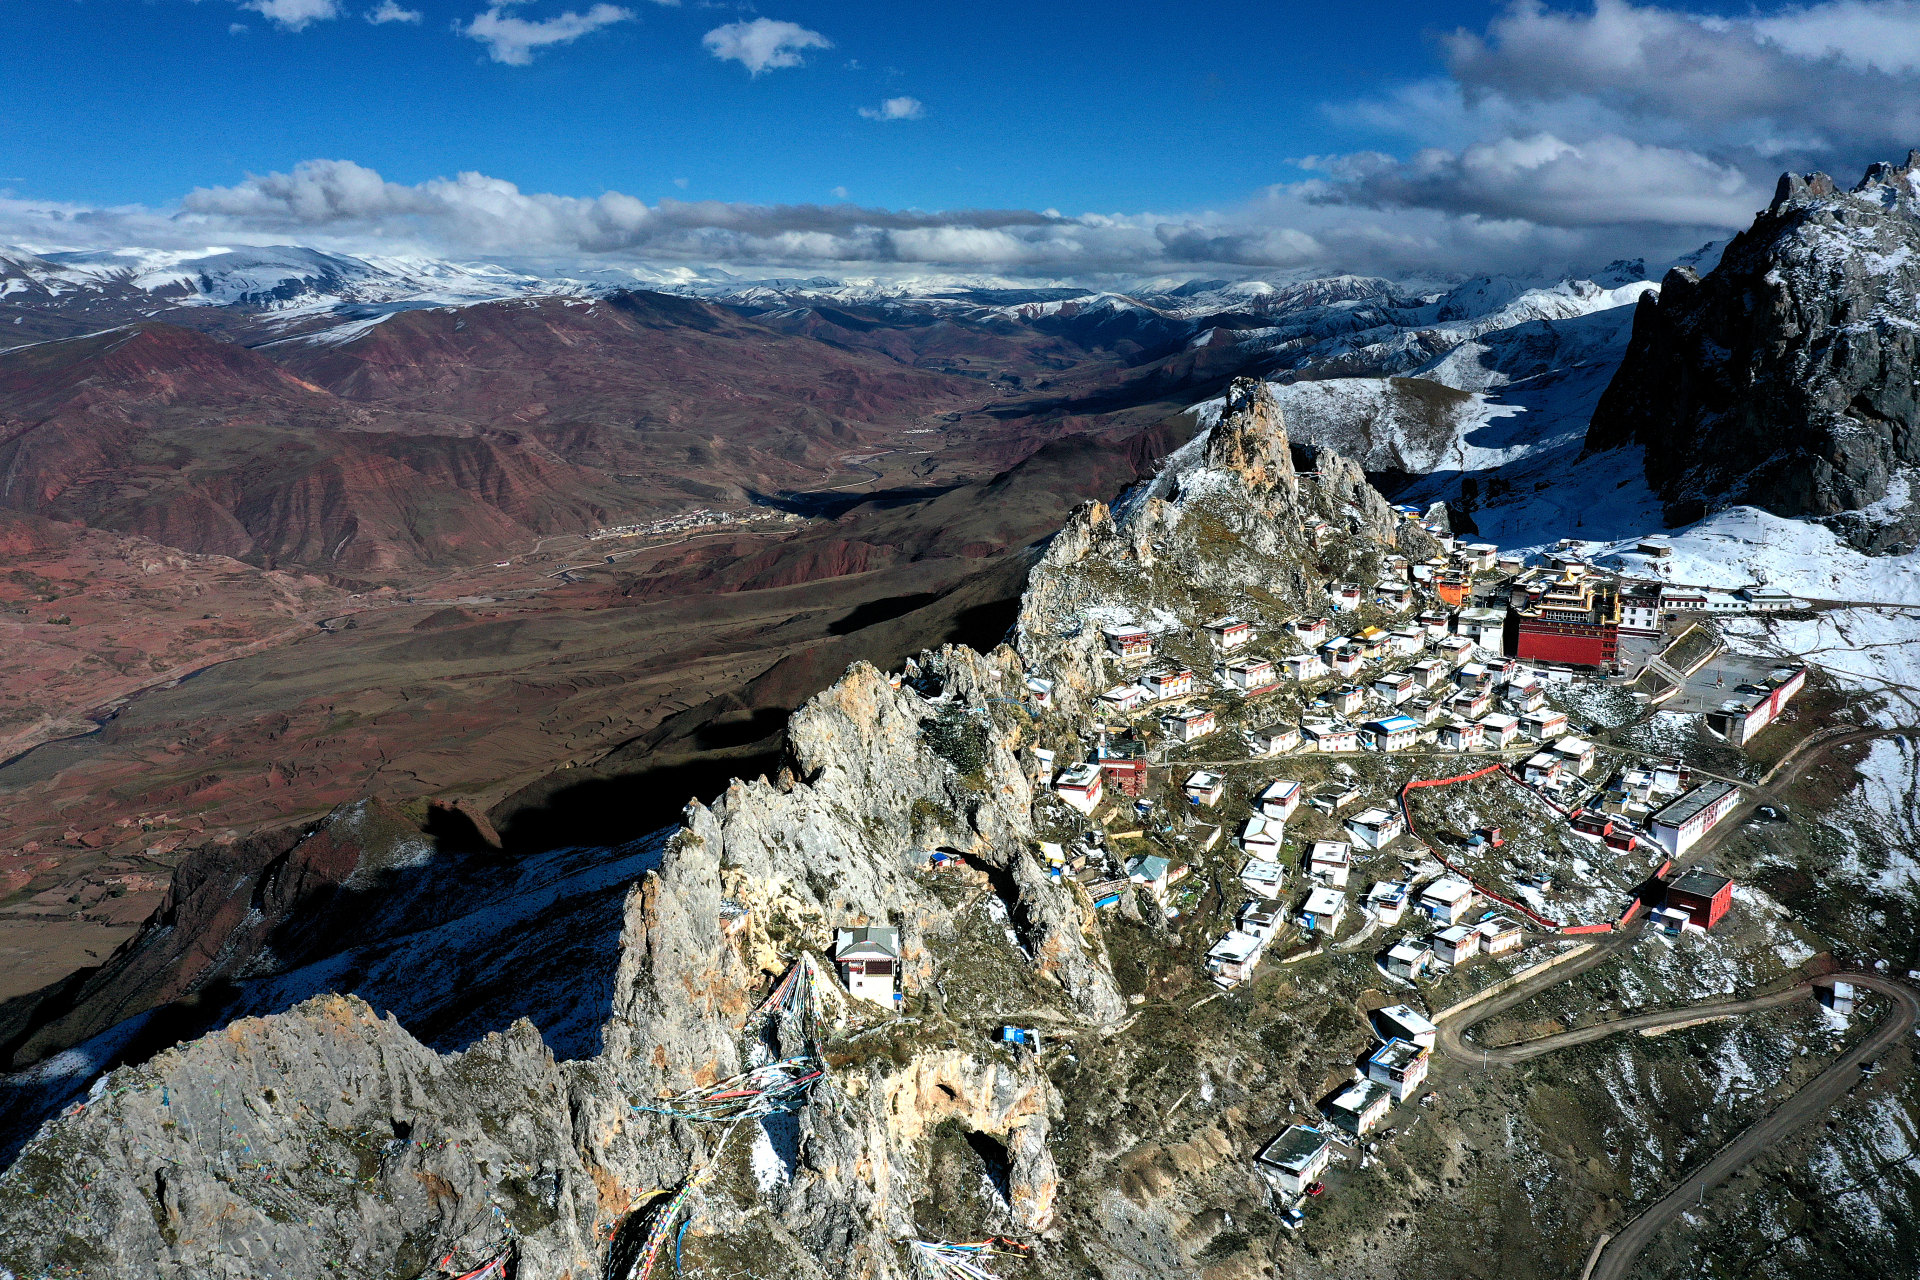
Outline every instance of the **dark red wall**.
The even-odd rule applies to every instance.
[[[1617,633],[1583,636],[1536,629],[1523,619],[1517,634],[1515,656],[1520,658],[1580,665],[1603,666],[1614,661],[1617,648]]]

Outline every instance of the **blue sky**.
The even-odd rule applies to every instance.
[[[1032,275],[1222,268],[1247,273],[1495,268],[1684,249],[1749,219],[1781,168],[1819,164],[1841,173],[1920,141],[1920,0],[1834,0],[1807,6],[1680,8],[1625,3],[1288,5],[781,3],[777,8],[567,0],[19,0],[0,6],[0,39],[13,54],[0,88],[0,239],[40,245],[292,241],[361,249],[611,256],[693,262],[934,265]]]
[[[1244,198],[1251,188],[1292,175],[1285,157],[1398,142],[1326,111],[1325,105],[1439,71],[1432,31],[1485,20],[1488,7],[1396,3],[1370,6],[1170,5],[975,3],[965,5],[789,4],[766,14],[823,34],[834,48],[802,51],[805,65],[760,73],[710,55],[703,33],[750,14],[632,0],[635,18],[535,52],[528,66],[501,65],[451,29],[485,8],[471,1],[406,0],[422,21],[371,25],[357,15],[375,6],[363,0],[341,18],[290,31],[223,0],[41,0],[0,11],[7,47],[36,53],[11,63],[0,92],[5,180],[21,192],[50,198],[161,203],[196,185],[224,184],[312,157],[347,157],[405,183],[469,168],[509,177],[524,187],[591,195],[612,188],[649,198],[677,193],[763,202],[828,201],[839,186],[863,203],[918,207],[1007,206],[1109,211],[1184,208]],[[924,103],[921,119],[874,122],[856,111],[904,95]],[[532,21],[591,6],[541,2],[518,7]]]

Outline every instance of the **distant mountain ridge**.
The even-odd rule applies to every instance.
[[[895,280],[804,276],[743,277],[714,268],[454,260],[415,255],[357,256],[297,246],[176,251],[136,248],[38,252],[0,245],[0,347],[78,333],[190,309],[201,314],[183,322],[206,325],[218,311],[243,339],[294,335],[331,324],[368,321],[403,310],[533,296],[594,296],[634,288],[698,297],[754,312],[835,305],[899,309],[977,325],[1004,318],[1046,329],[1097,323],[1192,340],[1220,328],[1238,332],[1276,326],[1281,347],[1290,339],[1405,329],[1486,317],[1574,282],[1497,276],[1439,285],[1351,275],[1289,280],[1152,277],[1100,289],[972,275],[936,274]],[[1605,290],[1646,278],[1643,263],[1611,263],[1586,283]]]
[[[1653,286],[1640,262],[1610,264],[1589,279],[1476,278],[1436,291],[1354,274],[1299,281],[1158,278],[1093,292],[961,275],[890,281],[596,267],[565,276],[504,265],[409,257],[361,258],[292,246],[192,254],[141,250],[36,254],[0,249],[0,505],[270,565],[301,565],[366,581],[416,566],[490,562],[536,537],[713,503],[745,504],[784,490],[845,489],[859,454],[894,456],[929,492],[990,477],[1065,435],[1141,427],[1218,393],[1236,376],[1302,385],[1287,401],[1314,442],[1348,451],[1381,476],[1490,465],[1565,436],[1567,417],[1591,407],[1596,365],[1616,362],[1629,304]],[[1573,366],[1586,370],[1581,390],[1553,413],[1505,421],[1486,443],[1484,392]],[[1426,380],[1392,396],[1383,376]]]

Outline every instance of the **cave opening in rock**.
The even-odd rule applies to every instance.
[[[1011,1204],[1011,1156],[1006,1146],[991,1134],[969,1130],[965,1136],[968,1145],[980,1160],[987,1181],[1001,1200]]]

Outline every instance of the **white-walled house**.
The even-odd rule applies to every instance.
[[[1499,955],[1518,949],[1524,942],[1525,936],[1523,928],[1517,921],[1505,916],[1496,916],[1477,925],[1475,930],[1480,936],[1480,948],[1489,955]]]
[[[1330,1137],[1315,1127],[1295,1124],[1289,1127],[1262,1149],[1256,1158],[1256,1168],[1266,1182],[1282,1197],[1294,1198],[1304,1195],[1307,1187],[1319,1181],[1330,1163],[1334,1149]]]
[[[1235,986],[1252,976],[1266,944],[1266,939],[1234,929],[1227,933],[1213,945],[1206,956],[1206,965],[1216,985],[1226,988]]]
[[[1423,1048],[1431,1049],[1436,1045],[1437,1029],[1434,1023],[1408,1005],[1402,1004],[1375,1010],[1371,1016],[1378,1035],[1383,1041],[1404,1040]]]
[[[1249,693],[1263,692],[1276,687],[1278,680],[1273,663],[1265,658],[1249,657],[1235,661],[1227,666],[1228,678],[1236,688]]]
[[[1239,879],[1248,892],[1257,898],[1269,899],[1281,897],[1286,875],[1283,863],[1269,859],[1252,858],[1240,870]]]
[[[1302,910],[1302,922],[1308,929],[1329,934],[1337,932],[1345,914],[1346,906],[1346,895],[1339,890],[1325,885],[1320,885],[1311,889]]]
[[[1351,868],[1351,848],[1346,842],[1320,841],[1311,846],[1307,867],[1309,875],[1318,882],[1336,887],[1345,887]]]
[[[1519,737],[1521,730],[1520,722],[1515,716],[1499,713],[1486,715],[1479,723],[1483,730],[1483,741],[1488,748],[1504,750]]]
[[[1184,793],[1190,801],[1208,807],[1216,805],[1223,796],[1225,778],[1221,775],[1205,770],[1197,770],[1188,776],[1183,786]]]
[[[1317,652],[1288,656],[1282,659],[1282,664],[1289,678],[1301,682],[1311,681],[1327,674],[1329,667]]]
[[[1095,763],[1079,763],[1062,770],[1055,780],[1054,789],[1062,801],[1080,813],[1090,815],[1103,799],[1103,770]]]
[[[1188,696],[1195,691],[1196,683],[1194,671],[1184,668],[1167,668],[1147,672],[1140,677],[1139,681],[1155,699],[1161,701]]]
[[[1163,731],[1171,738],[1178,742],[1185,743],[1194,741],[1213,733],[1216,727],[1214,714],[1210,709],[1189,707],[1162,717],[1160,723]]]
[[[1554,744],[1553,749],[1556,754],[1566,760],[1575,773],[1583,775],[1591,769],[1597,760],[1597,750],[1589,741],[1573,736],[1561,737]]]
[[[1253,639],[1252,623],[1232,615],[1227,615],[1207,622],[1204,627],[1216,648],[1222,653],[1232,652],[1244,646]]]
[[[1456,966],[1478,953],[1482,935],[1465,925],[1455,924],[1439,932],[1430,941],[1437,958],[1447,964]]]
[[[1246,820],[1240,839],[1241,849],[1252,858],[1266,860],[1277,859],[1281,846],[1284,833],[1284,824],[1255,813]]]
[[[1404,820],[1397,811],[1378,808],[1366,810],[1346,820],[1345,829],[1356,844],[1368,849],[1383,849],[1405,832]]]
[[[1101,627],[1109,652],[1124,662],[1144,661],[1151,656],[1154,646],[1152,634],[1139,626],[1131,624],[1118,624]]]
[[[1433,962],[1433,951],[1426,942],[1416,939],[1404,939],[1389,950],[1385,962],[1388,972],[1398,977],[1411,981],[1423,976]]]
[[[1363,1137],[1379,1125],[1391,1109],[1392,1095],[1384,1085],[1370,1079],[1355,1082],[1326,1104],[1329,1117],[1337,1125],[1357,1137]]]
[[[1403,916],[1409,895],[1409,885],[1404,881],[1376,881],[1369,890],[1365,903],[1366,908],[1381,924],[1389,926],[1398,924]]]
[[[1251,754],[1257,757],[1269,757],[1285,754],[1295,750],[1301,745],[1301,736],[1297,726],[1283,723],[1275,723],[1249,732],[1244,735]]]
[[[1367,1078],[1386,1086],[1395,1100],[1403,1101],[1416,1092],[1426,1079],[1429,1065],[1429,1050],[1407,1040],[1395,1039],[1389,1041],[1368,1058]]]
[[[1426,886],[1419,898],[1420,909],[1431,919],[1449,925],[1455,924],[1470,910],[1475,898],[1475,892],[1470,882],[1456,876],[1445,876]]]
[[[890,927],[861,927],[837,930],[833,958],[840,977],[850,995],[893,1009],[896,1003],[897,977],[900,960],[899,929]]]
[[[1525,714],[1521,722],[1523,730],[1532,740],[1544,743],[1553,742],[1565,735],[1568,727],[1568,717],[1562,712],[1545,708]]]
[[[1303,785],[1297,781],[1278,779],[1269,784],[1258,796],[1255,804],[1263,816],[1283,822],[1290,818],[1298,808],[1304,793]]]

